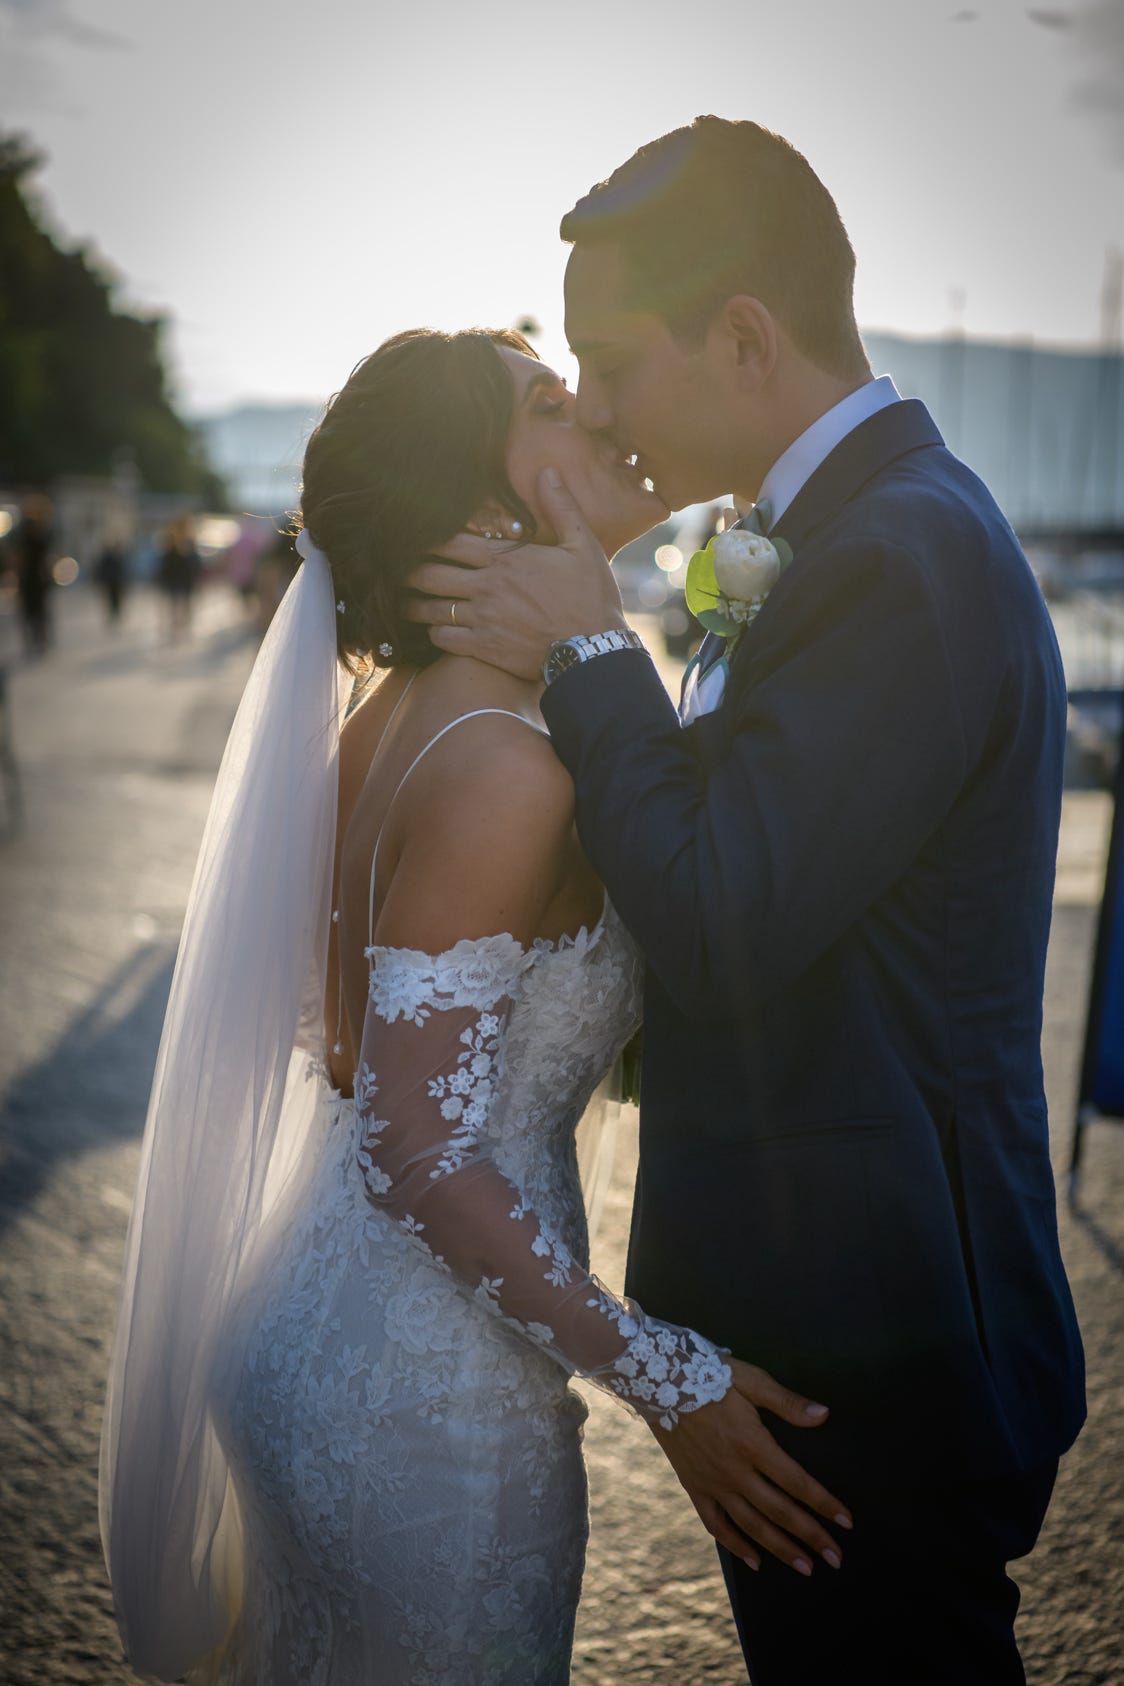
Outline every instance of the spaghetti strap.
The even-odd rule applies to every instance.
[[[412,773],[428,752],[452,729],[463,722],[485,715],[502,715],[515,719],[544,736],[550,736],[547,732],[513,711],[499,708],[485,708],[472,711],[454,719],[436,733],[416,756],[400,780],[385,810],[373,851],[369,887],[368,928],[368,949],[373,945],[374,929],[373,916],[378,848],[386,821],[395,800]]]

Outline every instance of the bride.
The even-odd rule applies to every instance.
[[[434,648],[404,614],[406,570],[460,529],[549,540],[533,496],[540,470],[558,465],[609,554],[666,513],[632,468],[574,423],[572,397],[516,333],[418,331],[396,336],[358,366],[312,435],[304,462],[302,566],[261,648],[224,757],[190,900],[150,1102],[108,1387],[101,1474],[102,1531],[121,1631],[133,1666],[156,1676],[272,1686],[565,1682],[588,1528],[580,1438],[584,1407],[566,1378],[583,1374],[666,1432],[732,1385],[726,1357],[697,1332],[660,1323],[591,1278],[574,1132],[596,1086],[639,1020],[639,960],[575,842],[571,784],[543,733],[536,686]],[[339,729],[351,676],[373,665],[387,671]]]

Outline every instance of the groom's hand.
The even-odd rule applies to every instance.
[[[539,480],[540,506],[558,538],[555,545],[501,543],[462,533],[439,550],[446,561],[422,563],[408,575],[407,584],[423,595],[406,603],[408,618],[429,626],[432,643],[451,653],[472,656],[527,680],[539,679],[552,642],[579,634],[591,634],[626,626],[619,589],[603,550],[556,471],[547,468]]]
[[[853,1523],[848,1509],[780,1448],[762,1421],[759,1410],[766,1410],[796,1427],[817,1428],[828,1416],[827,1409],[783,1388],[762,1369],[731,1358],[734,1385],[722,1400],[681,1415],[674,1430],[652,1429],[705,1526],[721,1545],[756,1569],[761,1561],[752,1541],[803,1575],[812,1575],[811,1553],[838,1569],[841,1551],[819,1517],[831,1518],[840,1528],[850,1529]]]

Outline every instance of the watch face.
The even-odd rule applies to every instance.
[[[580,651],[573,641],[562,641],[552,645],[545,666],[545,675],[548,683],[559,677],[563,673],[572,667],[580,664],[582,659]]]
[[[544,680],[549,684],[567,670],[596,656],[622,650],[643,649],[643,643],[635,631],[616,628],[593,635],[577,635],[569,639],[559,641],[552,645],[543,668]]]

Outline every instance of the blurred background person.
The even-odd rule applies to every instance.
[[[129,580],[127,549],[119,537],[110,537],[100,553],[94,566],[94,579],[103,596],[110,626],[115,626],[120,620]]]
[[[292,534],[275,532],[267,546],[258,556],[254,574],[254,579],[260,635],[264,635],[299,565],[299,559],[295,550]]]
[[[156,580],[167,601],[169,642],[176,642],[189,630],[194,599],[202,571],[201,559],[195,546],[190,520],[181,518],[168,525],[157,567]]]
[[[51,643],[50,594],[54,583],[51,572],[52,530],[52,512],[49,500],[41,494],[34,494],[24,499],[20,507],[20,518],[12,533],[9,548],[14,561],[19,608],[26,649],[30,655],[44,655]]]
[[[267,518],[246,518],[242,520],[238,537],[225,553],[224,566],[228,582],[239,595],[248,618],[256,619],[258,614],[257,583],[256,577],[259,558],[272,547],[276,538],[276,528]]]

